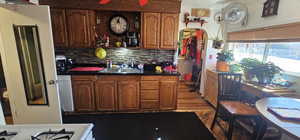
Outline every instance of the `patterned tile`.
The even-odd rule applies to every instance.
[[[80,63],[99,64],[105,64],[107,59],[108,60],[112,60],[113,62],[118,64],[123,63],[129,62],[130,59],[134,59],[136,64],[137,63],[150,64],[153,62],[163,62],[167,61],[169,62],[173,62],[175,53],[175,51],[171,50],[149,50],[130,48],[114,48],[106,49],[107,55],[105,59],[100,59],[95,56],[95,49],[91,48],[85,48],[83,49],[57,49],[55,50],[56,54],[64,55],[69,58],[73,59],[76,63]]]

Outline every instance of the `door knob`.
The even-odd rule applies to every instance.
[[[49,83],[47,84],[51,85],[55,85],[57,83],[56,80],[51,80],[47,82]]]

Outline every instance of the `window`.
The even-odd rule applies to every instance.
[[[229,43],[229,49],[233,51],[234,55],[235,61],[239,61],[243,59],[244,58],[255,58],[261,61],[268,62],[272,62],[276,65],[283,69],[287,73],[300,75],[300,42],[278,42],[256,43],[243,43],[235,42],[233,43]]]

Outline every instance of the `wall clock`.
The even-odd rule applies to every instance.
[[[112,32],[113,33],[117,35],[121,35],[125,34],[128,30],[129,29],[129,25],[127,20],[124,16],[120,15],[115,15],[117,16],[112,16],[109,21],[109,27]]]

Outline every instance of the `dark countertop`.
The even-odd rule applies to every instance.
[[[72,72],[66,72],[58,73],[58,75],[146,75],[163,76],[180,76],[180,73],[178,72],[165,72],[159,73],[151,71],[145,71],[138,73],[134,73],[118,72],[109,72],[93,71],[89,71],[83,72],[85,71],[78,72],[74,72],[74,71]]]

